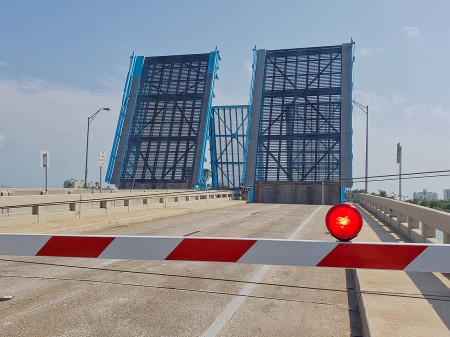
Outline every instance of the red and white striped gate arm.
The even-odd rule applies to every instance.
[[[17,234],[0,234],[0,255],[26,256],[81,257],[86,258],[119,259],[196,261],[223,262],[254,264],[327,267],[350,268],[383,269],[428,272],[450,272],[450,245],[428,244],[368,243],[360,243],[264,239],[218,238],[157,237],[141,236],[95,236],[73,235]]]

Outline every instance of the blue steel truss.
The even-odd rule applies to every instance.
[[[205,110],[210,114],[211,99],[213,84],[218,66],[218,50],[211,53],[187,55],[152,57],[145,57],[135,105],[133,110],[133,114],[121,173],[120,182],[121,187],[129,186],[134,188],[135,182],[139,187],[154,186],[158,183],[179,187],[202,182],[193,182],[194,170],[198,166],[201,173],[203,166],[203,159],[199,166],[196,162],[198,150],[204,158],[205,144],[205,137],[208,133],[208,125],[202,125],[202,120],[208,124],[209,117],[204,115]]]
[[[212,75],[212,82],[210,87],[210,91],[208,101],[208,105],[207,116],[205,124],[201,159],[199,167],[197,184],[200,189],[205,189],[207,186],[207,181],[203,180],[203,174],[204,164],[207,160],[206,156],[206,152],[207,142],[212,143],[214,138],[212,133],[214,128],[213,117],[213,111],[212,100],[215,96],[214,91],[214,87],[215,81],[218,77],[219,62],[221,59],[217,46],[214,52],[211,51],[209,60],[208,73]],[[213,153],[212,147],[210,153]]]
[[[214,189],[222,188],[233,189],[239,188],[243,181],[244,166],[246,159],[246,154],[248,139],[248,133],[247,133],[249,118],[248,119],[249,105],[235,105],[233,106],[213,106],[211,136],[212,180]]]
[[[340,100],[341,88],[341,69],[342,47],[338,46],[277,50],[266,51],[265,69],[257,149],[256,181],[339,181],[341,177],[341,104]]]
[[[255,44],[253,51],[252,74],[250,85],[249,96],[249,101],[247,122],[246,133],[246,139],[244,151],[244,159],[242,179],[241,183],[245,186],[246,180],[246,169],[247,165],[248,149],[249,143],[248,141],[250,133],[250,124],[252,113],[252,105],[254,92],[255,80],[256,76],[257,54],[258,51]]]
[[[116,163],[120,139],[122,134],[123,125],[126,113],[128,102],[129,104],[131,88],[133,77],[140,76],[144,60],[144,56],[136,56],[134,52],[130,58],[130,65],[125,84],[123,97],[114,139],[109,162],[107,172],[105,177],[105,181],[109,183],[111,182],[114,166],[115,165],[120,165],[121,168],[124,162]]]

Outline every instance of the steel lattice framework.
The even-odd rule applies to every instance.
[[[110,178],[114,165],[120,165],[119,181],[115,183],[122,187],[135,188],[167,187],[182,188],[201,183],[201,178],[210,119],[213,88],[219,58],[217,50],[211,53],[173,56],[144,57],[141,72],[134,70],[134,77],[139,79],[134,100],[127,100],[127,111],[123,122],[119,121],[116,139],[122,138],[123,161],[113,164],[108,172]],[[126,123],[126,114],[129,118],[128,131],[122,124]],[[118,139],[113,147],[113,151],[120,147]]]
[[[212,141],[211,146],[212,175],[213,179],[213,188],[228,188],[232,189],[237,188],[243,183],[243,175],[244,165],[246,161],[246,153],[248,121],[249,105],[238,105],[234,106],[213,106],[211,137]]]
[[[279,50],[267,50],[264,68],[264,78],[261,102],[256,164],[256,181],[339,181],[341,177],[341,100],[341,76],[342,46],[337,46]]]

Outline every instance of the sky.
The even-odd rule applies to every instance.
[[[399,173],[396,161],[396,144],[400,142],[403,148],[403,173],[450,169],[450,19],[450,2],[445,0],[429,2],[412,0],[386,1],[345,0],[303,1],[149,1],[86,0],[68,1],[14,1],[0,0],[0,186],[19,187],[43,187],[45,183],[44,169],[40,167],[40,151],[50,151],[49,187],[62,187],[65,179],[84,179],[87,118],[101,108],[108,107],[112,111],[101,111],[90,125],[88,181],[99,181],[98,154],[100,149],[111,150],[131,54],[150,56],[210,52],[217,46],[222,57],[213,105],[248,104],[253,48],[271,49],[296,48],[332,45],[355,41],[354,86],[354,99],[369,109],[369,176]],[[353,117],[353,177],[364,177],[366,114],[355,107]],[[408,196],[426,189],[437,193],[442,198],[444,188],[450,188],[450,177],[402,180],[402,195]],[[398,181],[369,182],[369,193],[384,189],[391,195],[398,192]],[[364,184],[358,183],[353,188],[364,188]]]

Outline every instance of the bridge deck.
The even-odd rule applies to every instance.
[[[0,257],[0,285],[4,295],[15,295],[11,301],[0,302],[2,332],[7,336],[36,335],[92,335],[217,336],[333,336],[361,334],[360,318],[356,309],[358,295],[353,290],[353,272],[340,269],[315,268],[159,261],[131,261],[54,258],[22,258]],[[441,336],[450,335],[449,328],[450,307],[449,294],[450,281],[441,274],[429,274],[383,271],[357,270],[358,287],[363,291],[360,299],[366,314],[361,318],[372,336],[415,336],[432,335]],[[99,230],[94,226],[92,234],[251,237],[333,240],[326,232],[324,222],[327,206],[250,204],[188,214],[131,225]],[[389,241],[401,239],[362,211],[365,221],[363,230],[356,241]],[[73,233],[80,229],[80,223],[60,221],[52,224]],[[34,232],[48,232],[50,227],[46,224],[29,227]],[[101,218],[91,219],[91,223],[101,222]],[[89,227],[89,223],[83,223],[83,232]]]

